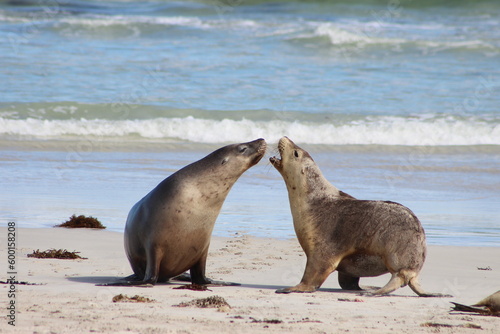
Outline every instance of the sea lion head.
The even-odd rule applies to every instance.
[[[240,174],[258,163],[264,155],[267,147],[265,140],[261,138],[250,142],[228,145],[212,153],[212,156],[216,158],[217,163],[226,167],[224,170],[228,171],[228,173],[233,173]]]
[[[283,177],[287,185],[294,187],[302,186],[306,184],[308,175],[311,169],[315,169],[316,165],[309,153],[298,146],[291,140],[287,137],[282,137],[278,144],[280,159],[275,156],[270,158],[271,163],[280,173]]]

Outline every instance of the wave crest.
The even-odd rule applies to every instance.
[[[271,142],[275,142],[283,135],[289,136],[300,143],[334,145],[406,145],[410,146],[483,145],[500,145],[500,125],[496,122],[481,119],[449,117],[413,118],[383,116],[375,117],[366,117],[356,121],[319,123],[279,120],[260,121],[244,119],[236,120],[227,119],[219,120],[201,119],[190,116],[182,118],[162,118],[139,120],[112,120],[94,119],[44,120],[29,118],[24,120],[0,118],[0,137],[26,137],[62,139],[67,136],[101,137],[139,139],[159,139],[200,143],[221,143],[246,141],[253,138],[262,137]]]

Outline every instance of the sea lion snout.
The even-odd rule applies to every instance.
[[[292,160],[299,161],[303,158],[309,159],[308,158],[312,159],[308,153],[298,146],[291,140],[285,136],[279,140],[278,145],[278,150],[280,157],[273,156],[269,160],[274,167],[279,171],[282,172],[284,167],[288,165]]]
[[[244,153],[248,153],[248,155],[256,154],[255,155],[255,156],[251,163],[252,166],[258,163],[263,157],[267,149],[267,144],[266,142],[262,137],[251,142],[246,143],[245,146],[251,148],[250,152],[241,152]]]
[[[267,145],[266,141],[262,138],[260,138],[250,143],[254,143],[258,145],[257,152],[262,155],[264,155],[267,149]]]
[[[269,160],[274,167],[279,170],[283,167],[282,161],[285,149],[289,144],[295,145],[288,137],[284,136],[279,140],[278,145],[278,151],[280,156],[279,158],[275,156],[271,157],[270,158]]]

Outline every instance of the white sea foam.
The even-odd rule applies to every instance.
[[[376,36],[368,29],[351,25],[348,28],[341,24],[336,24],[328,22],[318,23],[311,34],[303,34],[298,38],[323,37],[328,37],[332,45],[355,44],[395,44],[404,43],[405,39],[385,38]]]
[[[115,121],[98,119],[92,120],[83,119],[75,120],[43,120],[30,118],[22,120],[0,118],[0,136],[25,136],[45,138],[59,138],[63,136],[108,137],[139,137],[149,139],[165,139],[205,143],[215,143],[238,142],[260,137],[266,138],[270,142],[276,141],[285,134],[300,143],[338,145],[355,144],[403,145],[479,145],[483,144],[500,145],[500,127],[498,123],[472,119],[440,118],[409,118],[381,116],[376,118],[365,118],[361,120],[341,123],[324,123],[320,124],[281,120],[257,121],[244,119],[238,120],[213,120],[190,117],[180,118],[161,118],[142,120],[125,120]]]
[[[207,20],[194,16],[153,16],[131,15],[101,15],[93,14],[79,17],[67,17],[63,18],[58,22],[72,26],[85,26],[91,28],[121,26],[155,25],[162,26],[178,26],[199,29],[205,29],[228,28],[226,27],[247,29],[252,30],[261,26],[259,23],[253,20],[243,19],[223,19]]]
[[[41,16],[37,21],[51,24],[67,33],[76,33],[72,30],[80,28],[93,31],[102,28],[124,27],[133,32],[131,36],[138,36],[143,33],[142,28],[149,26],[168,27],[180,27],[205,30],[235,29],[248,32],[258,37],[283,36],[288,39],[308,39],[320,37],[328,39],[333,46],[350,45],[362,46],[373,45],[406,45],[440,50],[453,49],[475,49],[498,50],[498,45],[479,39],[465,40],[457,39],[456,27],[433,23],[417,24],[405,24],[389,21],[375,21],[341,20],[337,22],[305,21],[292,22],[272,21],[259,21],[247,19],[233,18],[206,19],[195,16],[167,16],[125,15],[86,14],[79,16],[69,16],[61,17]],[[435,40],[422,38],[421,34],[415,35],[415,31],[446,30],[450,38]],[[31,19],[23,17],[9,16],[0,10],[0,21],[9,22],[30,23]],[[404,36],[404,38],[397,38],[393,35]],[[394,34],[395,29],[398,33]]]
[[[309,22],[312,32],[302,33],[295,38],[302,39],[308,39],[316,37],[328,38],[331,44],[335,46],[350,45],[362,45],[360,46],[375,45],[414,46],[421,48],[428,48],[436,50],[457,49],[476,49],[497,50],[496,46],[488,42],[477,39],[465,40],[453,38],[440,40],[424,39],[419,35],[415,35],[408,32],[404,38],[387,37],[384,31],[388,28],[393,28],[394,24],[381,22],[370,22],[366,23],[354,22],[349,23],[315,22]],[[430,30],[433,26],[424,25],[422,26],[405,26],[406,29],[413,30]],[[454,30],[450,26],[448,30]]]
[[[170,17],[160,16],[156,17],[152,16],[135,16],[113,15],[114,16],[106,15],[87,15],[80,17],[67,17],[60,20],[61,23],[73,25],[79,25],[95,27],[123,25],[127,26],[131,24],[151,24],[171,26],[188,26],[200,28],[207,28],[210,26],[197,17],[179,16],[174,16]]]
[[[17,23],[24,23],[33,21],[31,19],[18,16],[16,16],[8,15],[5,11],[1,10],[0,11],[0,22]]]

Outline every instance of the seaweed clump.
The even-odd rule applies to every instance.
[[[195,291],[211,291],[213,290],[208,289],[206,285],[202,285],[196,284],[193,283],[193,284],[182,285],[178,287],[172,288],[175,289],[187,289]]]
[[[154,301],[156,300],[145,297],[137,295],[136,295],[132,297],[127,296],[127,295],[120,294],[113,297],[112,300],[114,303],[119,302],[130,302],[143,303],[147,303],[156,302]]]
[[[478,329],[482,329],[482,327],[478,325],[471,323],[467,323],[458,325],[454,325],[441,323],[425,322],[427,323],[423,323],[419,326],[424,327],[444,328],[463,328]]]
[[[226,308],[230,309],[231,307],[230,306],[224,298],[216,295],[215,296],[211,296],[206,298],[195,299],[191,301],[187,302],[184,302],[173,306],[180,307],[185,307],[194,306],[200,308],[215,308],[222,309],[220,308],[226,309]]]
[[[79,228],[87,228],[104,229],[106,228],[98,219],[91,216],[87,217],[83,215],[75,216],[77,215],[72,215],[69,219],[69,220],[65,222],[54,226],[56,227]]]
[[[73,251],[75,252],[70,252],[65,249],[64,250],[60,249],[56,250],[57,249],[50,249],[42,252],[38,249],[32,253],[27,255],[28,257],[41,258],[45,258],[66,259],[88,259],[82,257],[77,254],[81,252],[79,252]]]
[[[283,323],[283,321],[278,319],[265,319],[261,320],[251,317],[250,318],[252,321],[252,323],[262,323],[275,324],[279,324]]]

